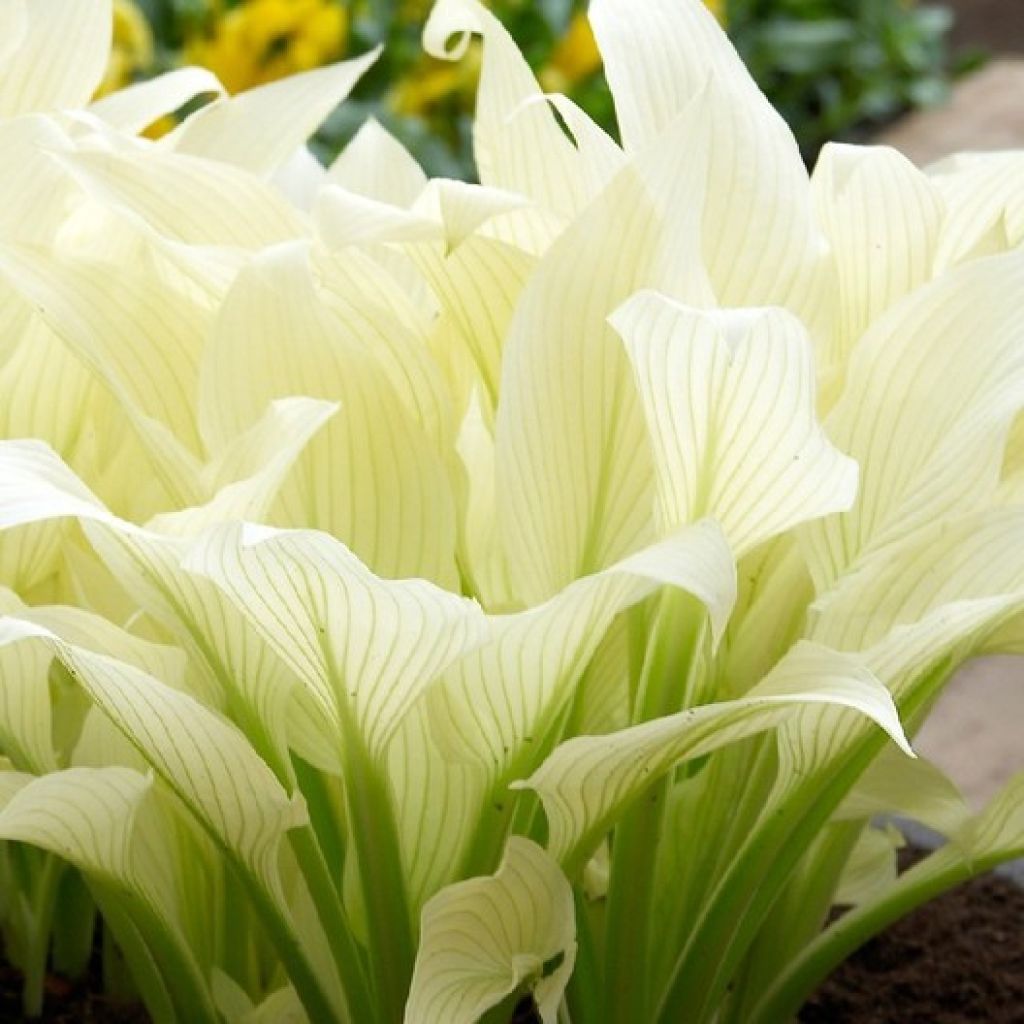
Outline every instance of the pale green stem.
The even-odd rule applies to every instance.
[[[842,766],[833,767],[828,781],[811,775],[776,804],[744,845],[717,886],[678,961],[655,1018],[661,1024],[674,1024],[683,1018],[696,1024],[713,1019],[723,992],[792,871],[843,796],[885,743],[884,734],[878,735],[846,757]]]
[[[310,893],[341,980],[347,1007],[347,1019],[354,1024],[374,1018],[373,1002],[364,969],[363,953],[354,937],[344,912],[340,894],[333,880],[311,827],[306,826],[289,832],[290,844]]]
[[[93,884],[91,888],[103,923],[104,961],[105,983],[108,983],[106,958],[112,953],[114,944],[124,960],[134,986],[155,1024],[178,1024],[178,1016],[165,977],[141,931],[122,908],[117,894],[105,893],[101,886]]]
[[[370,756],[357,729],[349,722],[342,727],[345,763],[343,772],[348,819],[356,855],[367,925],[370,966],[381,1024],[398,1024],[402,1021],[405,1002],[411,982],[414,954],[411,917],[390,792],[378,766]]]
[[[877,727],[863,725],[862,734],[841,757],[834,759],[822,770],[806,776],[771,807],[741,849],[716,888],[677,962],[672,978],[662,998],[656,1019],[661,1024],[675,1024],[682,1019],[698,1024],[714,1019],[723,993],[797,864],[847,792],[889,740]],[[909,718],[934,695],[946,672],[942,662],[908,691],[900,707],[904,718]]]
[[[242,864],[236,863],[236,868],[262,924],[311,1021],[324,1024],[345,1024],[349,1019],[345,1009],[336,1005],[323,986],[289,920],[268,891],[262,880],[255,876]]]
[[[160,916],[145,899],[132,899],[130,906],[130,917],[159,967],[180,1021],[192,1024],[219,1024],[220,1018],[213,1001],[208,980],[189,947],[167,928]],[[119,895],[111,890],[100,906],[105,915],[109,912],[111,903],[120,903]],[[127,955],[128,951],[123,945],[121,950]]]
[[[622,818],[615,829],[612,846],[605,959],[604,1018],[610,1024],[619,1024],[648,1019],[651,1008],[646,1002],[650,995],[648,982],[651,948],[655,867],[671,776],[655,782]],[[633,718],[635,722],[648,721],[680,710],[694,686],[692,679],[698,663],[707,614],[694,598],[677,590],[662,593],[652,629],[649,651],[641,675]]]
[[[596,1024],[601,1018],[601,998],[599,988],[602,972],[596,939],[594,935],[587,898],[577,884],[573,889],[577,927],[577,954],[574,969],[567,986],[566,997],[571,1019],[576,1024]]]
[[[771,911],[746,958],[743,970],[737,978],[727,1008],[723,1011],[720,1024],[746,1024],[757,1001],[808,943],[821,931],[832,903],[839,878],[864,826],[862,822],[830,823],[805,857],[804,862]]]
[[[33,896],[32,917],[24,963],[23,1009],[26,1017],[38,1017],[42,1011],[44,986],[57,889],[64,870],[64,864],[54,855],[42,854],[43,862]]]

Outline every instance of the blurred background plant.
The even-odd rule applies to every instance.
[[[369,114],[381,121],[413,151],[430,174],[456,177],[472,177],[469,124],[479,59],[474,51],[457,65],[426,58],[420,46],[420,32],[430,6],[429,0],[116,0],[115,49],[104,90],[185,62],[210,67],[233,93],[385,43],[382,59],[319,134],[315,145],[324,160],[334,156]],[[948,64],[945,36],[952,20],[946,8],[921,5],[911,0],[708,0],[766,93],[790,123],[809,162],[827,139],[859,137],[906,109],[940,102],[947,92]],[[490,6],[510,30],[548,90],[566,93],[614,133],[614,115],[609,94],[600,74],[600,60],[584,15],[585,0],[491,0]]]

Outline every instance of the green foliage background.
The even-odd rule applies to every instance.
[[[722,14],[729,34],[770,101],[788,119],[809,164],[829,139],[860,139],[904,110],[938,103],[947,95],[949,71],[946,37],[952,18],[947,8],[900,0],[726,0]],[[342,110],[337,111],[318,136],[319,156],[329,160],[369,114],[378,118],[412,150],[431,174],[459,177],[473,176],[469,133],[471,97],[458,92],[434,102],[420,115],[397,114],[388,98],[392,89],[422,65],[421,20],[409,16],[410,8],[430,6],[394,0],[357,0],[345,3],[350,21],[347,51],[354,54],[383,41],[384,55]],[[535,69],[543,68],[576,12],[586,9],[586,0],[492,0],[490,6],[502,19]],[[207,0],[138,0],[154,30],[160,67],[173,66],[188,35],[208,29],[216,16]],[[610,96],[598,71],[574,82],[569,94],[614,134],[614,116]]]

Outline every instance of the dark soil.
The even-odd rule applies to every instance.
[[[901,921],[863,947],[841,967],[807,1003],[799,1015],[800,1024],[1024,1024],[1024,889],[1003,876],[987,875],[944,895]],[[56,977],[48,978],[42,1024],[149,1024],[149,1017],[141,1007],[103,997],[95,957],[92,972],[75,983]],[[15,970],[0,964],[0,1024],[19,1024],[25,1020],[21,1013],[21,978]],[[513,1024],[529,1024],[537,1020],[527,999],[517,1009]]]
[[[80,980],[71,981],[55,976],[48,977],[45,987],[44,1010],[42,1017],[32,1019],[32,1024],[150,1024],[150,1017],[140,1005],[116,1000],[102,994],[101,979],[95,957],[94,969]],[[21,973],[0,963],[0,1024],[20,1024],[29,1020],[22,1015]]]
[[[905,918],[868,943],[842,965],[804,1007],[799,1017],[801,1024],[1003,1024],[1024,1024],[1024,889],[1001,875],[986,875],[948,893]]]

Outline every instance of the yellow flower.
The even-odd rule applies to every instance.
[[[470,46],[465,58],[456,63],[426,58],[419,61],[414,70],[397,84],[390,94],[390,104],[397,113],[405,115],[423,115],[439,102],[455,94],[466,99],[467,107],[471,104],[479,77],[481,60],[481,47],[477,39]]]
[[[549,92],[565,92],[573,85],[591,74],[601,66],[601,57],[589,21],[582,11],[573,16],[565,34],[554,48],[547,64],[538,75],[543,88]]]
[[[236,92],[298,72],[317,67],[341,56],[347,39],[348,21],[345,9],[335,0],[248,0],[226,11],[216,22],[211,36],[192,40],[185,49],[188,61],[208,67],[217,75],[230,92]]]
[[[138,75],[148,69],[153,59],[153,37],[146,18],[132,0],[113,0],[112,45],[107,68],[95,95],[101,96],[130,84]]]

